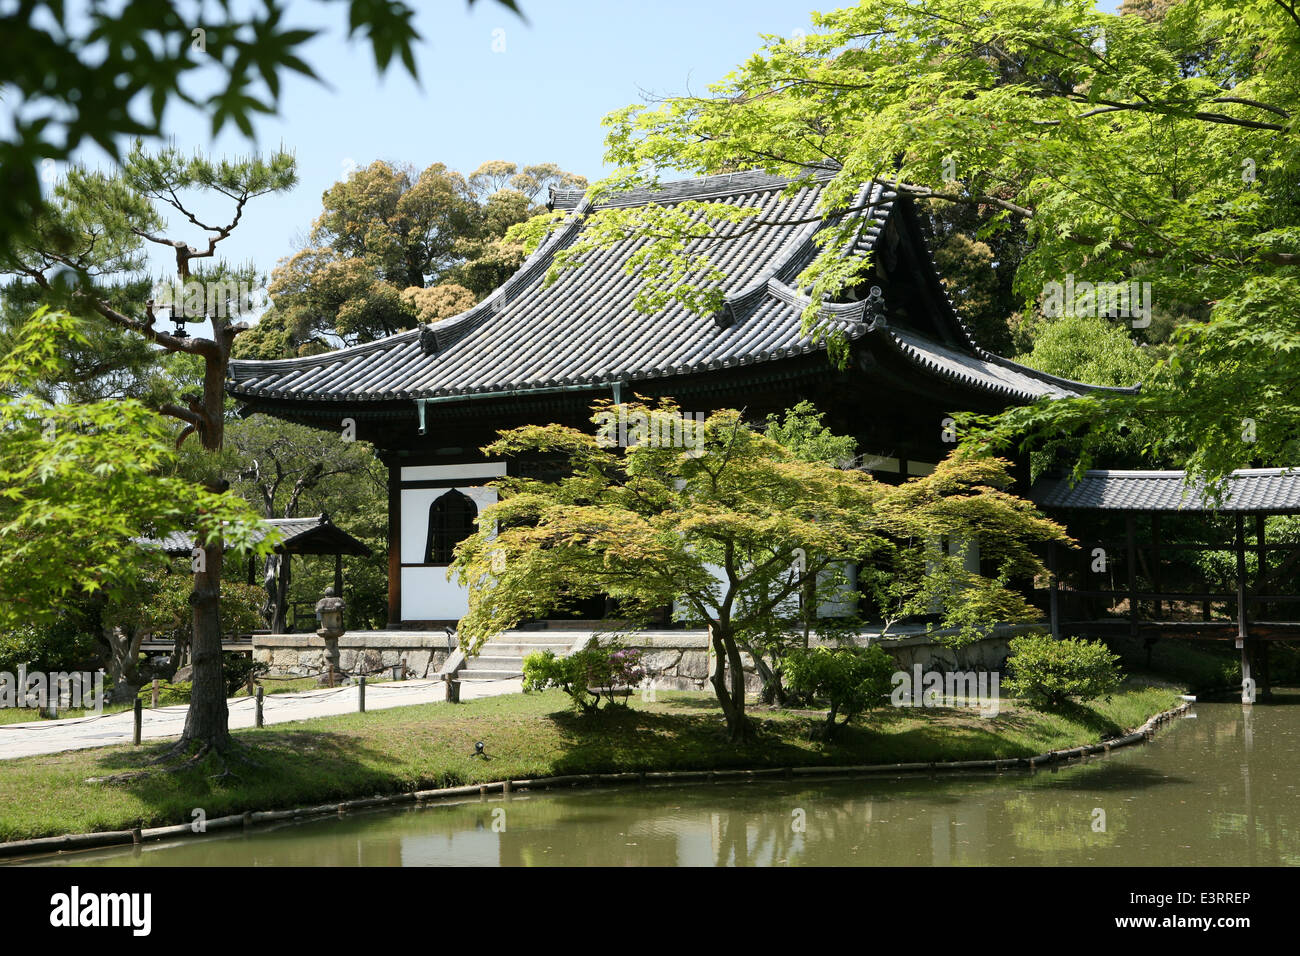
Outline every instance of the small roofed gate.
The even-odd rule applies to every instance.
[[[1147,653],[1162,636],[1234,641],[1241,654],[1243,701],[1253,700],[1256,685],[1269,693],[1268,641],[1300,639],[1300,522],[1287,519],[1300,513],[1300,473],[1281,469],[1234,470],[1217,495],[1202,482],[1188,480],[1185,471],[1088,471],[1076,485],[1063,478],[1039,479],[1030,496],[1039,507],[1064,521],[1080,546],[1077,550],[1050,544],[1047,558],[1054,577],[1048,587],[1047,607],[1053,635],[1100,637],[1123,635],[1144,640]]]

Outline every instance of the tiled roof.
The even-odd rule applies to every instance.
[[[913,332],[896,328],[879,329],[898,350],[918,364],[941,375],[965,384],[1025,401],[1031,401],[1044,396],[1056,398],[1075,396],[1091,389],[1088,385],[1056,377],[979,349],[975,355],[935,343]]]
[[[1202,481],[1188,483],[1185,471],[1133,471],[1099,470],[1088,471],[1073,487],[1067,479],[1040,479],[1031,490],[1031,499],[1043,508],[1135,511],[1214,511],[1242,513],[1300,513],[1300,472],[1288,469],[1244,469],[1232,472],[1228,479],[1222,502],[1216,502]]]
[[[262,519],[261,525],[253,534],[254,543],[261,541],[272,528],[279,530],[284,537],[275,548],[276,552],[303,553],[336,553],[370,555],[370,548],[330,522],[328,515],[318,515],[313,517],[295,518]],[[190,555],[195,547],[194,535],[183,532],[172,532],[160,540],[144,539],[140,543],[150,546],[160,546],[165,553],[172,556]]]
[[[557,252],[578,239],[587,212],[594,208],[577,190],[554,190],[551,205],[574,212],[499,290],[461,315],[377,341],[316,356],[272,361],[231,361],[228,388],[235,397],[352,403],[494,394],[644,380],[769,362],[826,349],[801,333],[801,313],[809,301],[788,285],[819,251],[812,238],[823,226],[816,206],[829,170],[790,196],[782,195],[792,179],[751,172],[704,177],[618,194],[605,205],[671,204],[686,199],[715,201],[758,209],[763,222],[790,223],[754,229],[740,223],[717,227],[718,240],[696,240],[686,251],[705,253],[724,273],[725,307],[715,316],[697,315],[676,302],[649,314],[633,307],[640,281],[623,267],[646,240],[630,240],[600,251],[547,287],[542,281]],[[1079,394],[1089,388],[1017,366],[981,350],[956,318],[973,354],[967,356],[912,333],[891,329],[888,337],[904,355],[926,368],[978,387],[1028,400],[1046,395]],[[862,223],[849,255],[869,254],[894,208],[895,194],[877,186],[860,191],[852,215]],[[884,302],[874,299],[826,306],[822,313],[853,340],[883,329]]]

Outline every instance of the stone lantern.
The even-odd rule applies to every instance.
[[[343,599],[335,595],[334,587],[327,587],[323,598],[317,602],[315,610],[321,624],[316,633],[324,642],[324,662],[327,673],[321,679],[321,685],[333,686],[336,677],[346,677],[345,673],[340,666],[340,654],[338,640],[344,633],[343,613],[346,605]]]

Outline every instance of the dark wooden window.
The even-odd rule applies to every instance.
[[[471,498],[456,490],[451,490],[434,501],[430,506],[425,561],[430,564],[446,564],[451,562],[456,545],[476,531],[477,507]]]

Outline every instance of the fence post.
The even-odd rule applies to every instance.
[[[360,712],[364,713],[366,709],[365,705],[366,679],[365,674],[359,676],[359,708]]]
[[[155,709],[159,708],[160,684],[160,680],[156,678],[152,680],[152,694],[151,707]]]
[[[247,678],[247,691],[250,696],[253,695],[255,690],[253,669],[250,669]]]
[[[133,708],[133,745],[140,746],[142,727],[142,701],[138,695],[135,698]]]
[[[256,690],[255,721],[255,726],[259,728],[263,727],[264,723],[263,710],[263,700],[264,688],[259,685]]]

